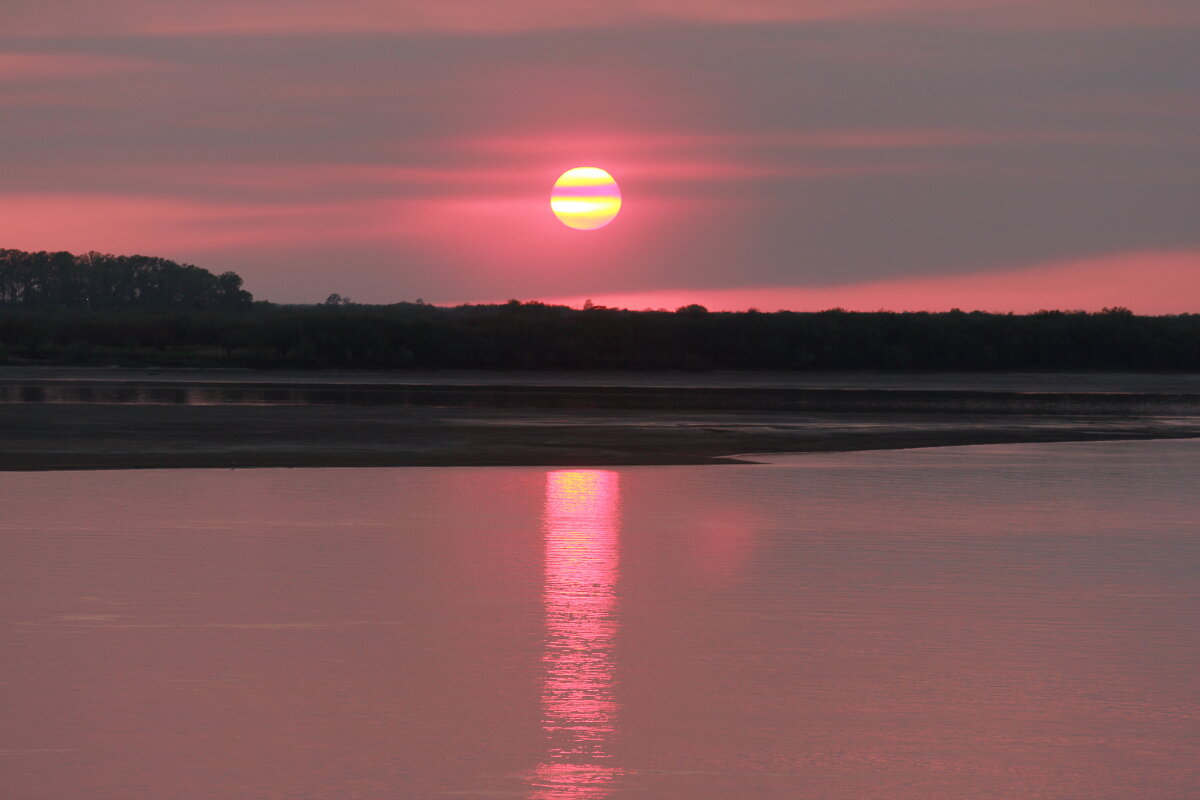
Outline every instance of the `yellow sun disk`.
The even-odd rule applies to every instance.
[[[611,175],[602,169],[589,167],[578,167],[567,171],[556,182],[556,186],[608,186],[615,185],[615,181]]]
[[[612,196],[570,197],[552,196],[551,201],[552,208],[556,214],[569,214],[613,217],[619,212],[621,205],[621,198]]]
[[[621,192],[616,182],[607,171],[591,167],[582,167],[566,171],[555,183],[551,196],[551,209],[559,220],[566,226],[580,230],[593,230],[604,227],[617,215],[621,207]]]

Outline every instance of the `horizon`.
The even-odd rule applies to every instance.
[[[1141,316],[1175,316],[1196,314],[1180,301],[1175,309],[1147,308],[1137,300],[1149,297],[1145,289],[1153,290],[1154,282],[1143,279],[1137,286],[1124,282],[1112,268],[1120,264],[1073,264],[1038,276],[1036,268],[1012,275],[1007,282],[995,281],[982,292],[971,293],[972,279],[944,282],[942,286],[958,287],[958,293],[943,292],[938,307],[905,307],[896,304],[898,298],[910,298],[934,282],[919,278],[907,282],[881,283],[822,290],[800,290],[783,287],[725,291],[655,292],[569,297],[496,298],[434,302],[408,297],[384,301],[361,300],[334,292],[322,299],[287,301],[258,297],[254,301],[283,306],[347,305],[381,307],[398,304],[428,305],[443,308],[513,304],[534,304],[583,310],[590,308],[635,311],[677,311],[693,305],[717,313],[773,312],[812,313],[839,311],[850,313],[940,313],[955,312],[994,314],[1083,313],[1098,314],[1121,310]],[[1067,302],[1057,306],[1035,302],[1053,295],[1043,292],[1032,298],[1020,281],[1040,276],[1045,284],[1060,290],[1059,296],[1092,302]],[[1164,259],[1158,269],[1181,286],[1197,278],[1186,260]],[[34,253],[12,249],[16,253],[52,255],[63,253],[77,259],[86,255],[120,259],[163,259],[145,254],[114,254],[97,252],[41,251]],[[1107,284],[1093,285],[1090,292],[1068,291],[1081,285],[1080,279],[1086,270],[1103,275],[1106,269],[1116,280]],[[1124,303],[1106,304],[1115,286]],[[177,266],[198,267],[217,279],[218,275],[200,265],[166,261]],[[783,298],[799,298],[801,305],[785,305]]]

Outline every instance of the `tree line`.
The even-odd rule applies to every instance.
[[[321,305],[293,306],[254,302],[235,273],[216,274],[154,257],[0,251],[0,363],[50,363],[244,367],[541,370],[635,369],[880,370],[1035,370],[1200,371],[1200,314],[1139,317],[1120,307],[1099,312],[1045,311],[1028,315],[952,312],[710,312],[696,304],[671,311],[633,311],[589,305],[580,310],[534,302],[440,307],[419,302],[362,306],[335,294]]]
[[[292,307],[258,303],[246,310],[155,312],[139,310],[21,309],[0,311],[0,361],[179,366],[338,368],[586,370],[590,369],[927,370],[1037,370],[1200,371],[1200,315],[1142,317],[1119,311],[1096,313],[1050,311],[1029,315],[966,313],[745,312],[586,310],[516,302],[508,304],[447,307],[404,303],[388,306]]]
[[[0,308],[35,309],[63,308],[96,310],[119,309],[141,309],[157,311],[246,308],[252,303],[252,296],[242,288],[242,280],[234,271],[217,275],[199,267],[142,255],[122,256],[92,252],[75,255],[68,252],[28,252],[17,250],[0,250]]]

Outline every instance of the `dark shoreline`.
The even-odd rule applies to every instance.
[[[410,408],[476,408],[522,410],[602,410],[691,412],[884,413],[931,413],[1083,415],[1200,415],[1200,395],[1187,393],[1077,392],[1021,392],[966,389],[949,390],[782,387],[701,387],[444,384],[345,384],[224,382],[201,385],[162,381],[57,381],[53,383],[0,382],[0,404],[46,403],[64,405],[211,405],[234,406],[384,406]]]
[[[592,385],[580,384],[580,374],[549,376],[454,374],[416,375],[177,373],[0,370],[0,471],[165,468],[475,466],[593,466],[719,464],[741,463],[736,454],[804,453],[984,444],[1200,437],[1200,397],[1195,376],[1146,378],[1128,375],[1056,376],[957,376],[741,374],[694,376],[675,374],[611,375]]]
[[[984,444],[1200,437],[1200,418],[1071,417],[916,414],[894,415],[626,412],[558,412],[335,406],[177,406],[0,404],[0,428],[6,432],[0,452],[0,471],[166,468],[486,466],[582,467],[587,466],[718,464],[739,463],[737,454],[823,452]]]

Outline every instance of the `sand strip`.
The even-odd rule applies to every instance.
[[[733,453],[817,452],[995,443],[1198,437],[1200,432],[1199,416],[939,413],[864,413],[610,409],[537,409],[332,405],[227,406],[0,403],[0,470],[168,468],[435,466],[586,466],[731,463]]]

